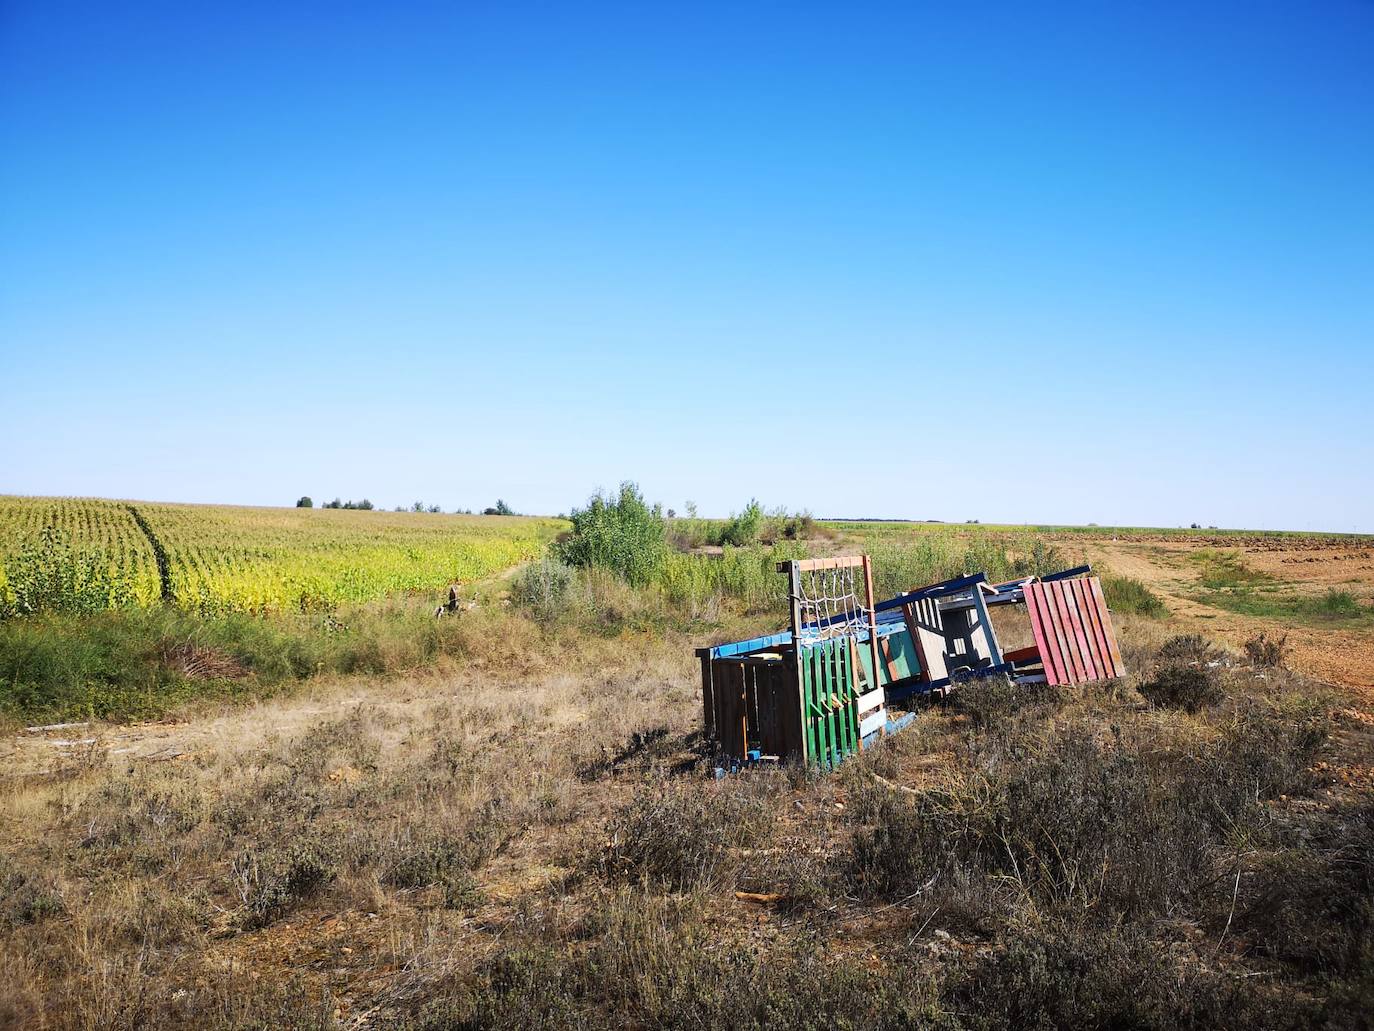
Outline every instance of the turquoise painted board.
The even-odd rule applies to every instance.
[[[884,637],[896,676],[898,680],[918,675],[920,671],[919,659],[908,632],[902,629]],[[858,649],[866,683],[872,683],[872,665],[870,649],[863,647]],[[881,665],[879,685],[885,687],[895,679],[888,674],[887,663],[879,652]]]

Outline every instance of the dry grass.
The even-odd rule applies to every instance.
[[[606,635],[555,633],[515,614],[494,612],[445,631],[471,636],[453,658],[399,679],[314,681],[301,694],[158,726],[80,730],[94,745],[15,744],[0,773],[0,1027],[71,1028],[854,1026],[1348,1026],[1358,1015],[1370,970],[1368,796],[1338,786],[1317,764],[1370,764],[1369,728],[1330,716],[1339,704],[1293,674],[1225,658],[1215,671],[1222,700],[1196,712],[1150,707],[1129,682],[1017,697],[994,688],[922,714],[912,729],[826,778],[783,769],[712,782],[697,765],[698,687],[687,637],[621,630]],[[1166,641],[1150,619],[1122,627],[1128,664],[1147,672]],[[1322,897],[1292,887],[1294,870]]]

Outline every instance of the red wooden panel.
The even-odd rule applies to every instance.
[[[1036,593],[1036,584],[1028,583],[1025,587],[1024,596],[1026,600],[1026,616],[1031,617],[1031,634],[1035,640],[1035,645],[1040,651],[1040,659],[1044,664],[1044,679],[1051,683],[1058,683],[1058,672],[1054,664],[1054,652],[1040,624],[1040,600]]]
[[[1083,580],[1077,580],[1074,587],[1080,598],[1080,607],[1087,617],[1100,677],[1109,678],[1115,675],[1102,626],[1101,616],[1098,611],[1096,599],[1092,593],[1090,584]]]
[[[1093,658],[1089,640],[1089,636],[1079,604],[1075,580],[1062,581],[1063,592],[1068,610],[1071,627],[1078,645],[1081,659],[1084,669],[1085,680],[1091,681],[1099,679],[1099,674]]]
[[[1034,636],[1045,666],[1047,682],[1053,685],[1058,685],[1066,682],[1063,658],[1052,624],[1043,585],[1039,583],[1027,584],[1024,591]]]
[[[1115,637],[1109,611],[1103,595],[1100,581],[1096,576],[1090,579],[1091,588],[1098,605],[1098,610],[1101,615],[1107,644],[1112,661],[1115,676],[1124,676],[1126,672]]]
[[[1063,582],[1053,582],[1046,585],[1046,591],[1053,604],[1053,613],[1056,632],[1064,646],[1067,662],[1066,670],[1070,673],[1069,683],[1076,684],[1085,678],[1085,670],[1077,650],[1077,644],[1072,631],[1068,616],[1067,603],[1063,595]]]

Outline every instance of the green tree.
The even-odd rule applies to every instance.
[[[583,567],[600,566],[611,570],[632,585],[643,586],[649,583],[663,567],[667,557],[666,525],[660,505],[649,506],[644,500],[637,484],[627,481],[621,484],[618,495],[608,497],[599,492],[591,497],[585,509],[573,509],[570,518],[574,528],[554,548],[556,557],[569,564]]]
[[[296,507],[301,508],[313,508],[313,500],[308,496],[303,496],[296,502]]]

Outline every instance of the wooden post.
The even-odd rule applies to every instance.
[[[706,741],[716,741],[717,734],[712,679],[712,662],[709,649],[699,649],[698,654],[701,664],[701,673],[703,708],[703,731]]]
[[[794,560],[787,563],[789,579],[791,625],[793,648],[793,663],[796,680],[797,696],[796,701],[799,718],[798,722],[800,754],[804,764],[810,759],[807,746],[807,722],[808,716],[805,703],[805,687],[802,670],[800,632],[802,623],[800,573],[799,563]]]
[[[871,661],[873,682],[870,689],[878,689],[881,685],[880,681],[879,652],[871,558],[865,553],[862,558],[866,592],[866,600],[870,638]],[[885,736],[885,725],[878,733]],[[860,749],[862,749],[862,735],[860,735]],[[861,717],[862,713],[856,714]]]

